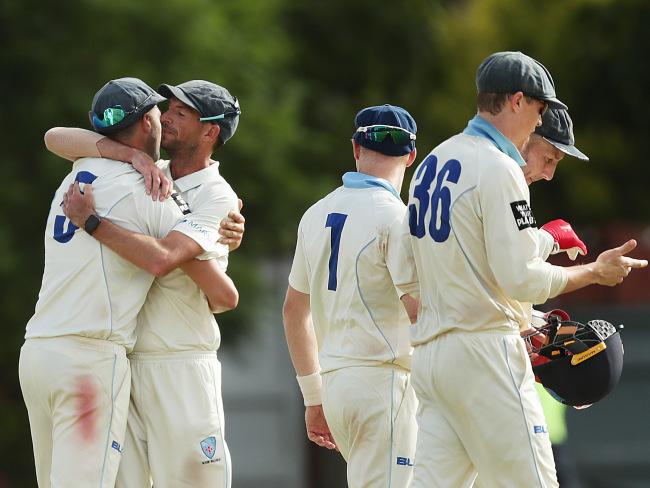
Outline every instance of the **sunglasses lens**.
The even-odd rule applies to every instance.
[[[368,139],[375,142],[383,142],[388,134],[388,132],[386,131],[380,131],[378,132],[370,132],[366,133]]]
[[[120,108],[109,108],[104,111],[104,122],[107,126],[111,126],[117,124],[122,121],[125,117],[125,111]]]
[[[389,133],[392,139],[395,144],[400,145],[406,144],[411,141],[410,140],[410,134],[407,133],[403,131],[395,130],[394,131],[390,131]]]

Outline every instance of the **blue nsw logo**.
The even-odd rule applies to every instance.
[[[212,459],[214,457],[216,449],[216,438],[213,436],[208,437],[201,441],[200,445],[203,452],[208,459]]]

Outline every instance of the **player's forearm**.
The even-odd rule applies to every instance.
[[[49,151],[61,157],[72,161],[84,157],[103,157],[98,144],[104,139],[110,140],[101,135],[94,132],[79,128],[55,127],[47,131],[44,137],[45,145]]]
[[[165,240],[130,231],[115,224],[104,218],[93,234],[93,237],[123,258],[149,273],[159,277],[164,276],[184,262],[197,256],[202,249],[195,243],[195,248],[187,249],[180,246],[169,245]],[[190,239],[185,239],[194,243]]]
[[[311,320],[300,320],[285,316],[285,332],[289,351],[295,371],[297,376],[306,376],[319,371],[320,369],[317,344]]]
[[[318,357],[318,346],[312,322],[309,304],[309,295],[301,293],[289,287],[283,309],[284,327],[289,351],[297,376],[306,376],[318,372],[320,368]]]
[[[237,306],[239,297],[238,292],[232,280],[218,265],[215,259],[205,260],[192,259],[182,265],[181,269],[199,286],[206,296],[212,312],[219,313],[234,309]]]
[[[172,258],[168,250],[161,246],[156,238],[127,230],[113,223],[104,218],[93,234],[93,237],[109,248],[120,256],[142,269],[156,276],[163,276],[173,269],[169,263]]]
[[[138,157],[141,151],[106,137],[105,137],[97,141],[96,145],[101,155],[101,157],[129,163],[133,163],[134,159]]]
[[[598,276],[596,268],[596,263],[590,263],[588,264],[575,266],[566,268],[568,277],[566,286],[561,293],[568,293],[585,287],[594,284],[598,283]]]

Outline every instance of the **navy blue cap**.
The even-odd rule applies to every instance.
[[[575,147],[575,139],[573,131],[573,124],[568,112],[566,110],[554,109],[548,109],[542,118],[542,125],[536,128],[535,133],[544,138],[545,140],[564,153],[585,161],[590,160],[587,156]]]
[[[566,105],[557,99],[553,80],[548,70],[538,61],[520,52],[507,52],[494,53],[486,58],[477,69],[476,80],[478,93],[515,93],[520,91],[530,97],[546,102],[550,108],[568,109]]]
[[[89,114],[91,122],[95,131],[101,134],[112,134],[132,125],[157,104],[166,99],[141,80],[137,78],[126,77],[109,81],[95,94]],[[125,114],[124,118],[116,123],[110,123],[109,119],[105,119],[107,109],[114,109],[119,107]]]
[[[363,133],[358,131],[359,127],[367,127],[379,125],[389,126],[402,129],[415,136],[417,129],[416,123],[412,116],[404,109],[398,106],[383,104],[385,105],[368,107],[361,110],[356,114],[355,121],[355,129],[357,129],[353,136],[353,140],[365,148],[390,156],[403,156],[415,150],[415,140],[411,139],[408,143],[402,144],[395,144],[391,137],[387,137],[381,142],[373,141],[365,138]]]

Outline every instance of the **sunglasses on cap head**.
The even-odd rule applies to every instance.
[[[140,110],[154,94],[150,94],[148,97],[130,111],[126,111],[123,107],[119,105],[105,109],[103,112],[103,117],[101,120],[94,111],[89,111],[89,117],[92,125],[97,128],[105,128],[113,126],[124,120],[127,116]]]
[[[214,116],[202,117],[199,118],[199,121],[203,122],[210,121],[214,121],[223,119],[229,116],[236,116],[241,114],[241,110],[238,101],[236,97],[234,97],[235,100],[233,109],[225,112],[219,115]]]
[[[382,143],[389,135],[395,145],[403,145],[415,140],[416,140],[416,135],[400,127],[385,125],[370,125],[372,126],[360,127],[357,129],[357,133],[361,133],[361,135],[365,140]]]

